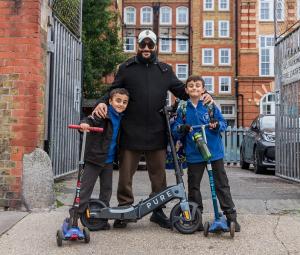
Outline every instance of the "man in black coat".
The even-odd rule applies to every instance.
[[[132,178],[138,166],[141,154],[145,153],[146,162],[152,189],[152,194],[160,192],[166,187],[166,180],[165,167],[167,142],[166,125],[164,117],[160,111],[165,105],[168,91],[170,91],[177,97],[181,99],[187,100],[188,96],[185,92],[185,86],[176,76],[172,70],[171,66],[159,61],[156,56],[157,44],[157,36],[150,30],[143,30],[138,37],[138,54],[124,62],[120,66],[110,90],[117,88],[126,88],[130,95],[129,103],[121,122],[119,146],[120,150],[119,167],[119,180],[117,194],[118,201],[120,206],[127,205],[131,205],[134,201],[132,190]],[[161,208],[153,212],[150,220],[165,228],[170,228],[170,222]],[[99,116],[105,117],[107,112],[107,107],[105,103],[106,97],[98,104],[93,113]],[[114,221],[114,227],[119,228],[126,227],[127,222],[119,220]],[[204,99],[205,103],[213,100],[209,94],[205,94]]]

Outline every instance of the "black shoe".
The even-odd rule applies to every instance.
[[[126,228],[127,227],[127,223],[129,222],[125,221],[124,221],[117,219],[114,221],[113,227],[116,228]]]
[[[97,230],[109,230],[110,229],[110,225],[107,220],[103,220],[103,224],[101,224]]]
[[[204,231],[204,227],[202,223],[202,221],[199,226],[197,231]]]
[[[237,221],[237,214],[235,210],[233,209],[227,212],[224,212],[225,215],[227,219],[227,224],[229,228],[230,226],[230,222],[235,222],[235,232],[240,232],[241,230],[240,224]]]
[[[162,209],[158,209],[158,210],[153,211],[153,213],[150,219],[151,222],[157,223],[160,227],[164,228],[169,229],[171,228],[171,224],[169,219],[164,213]]]

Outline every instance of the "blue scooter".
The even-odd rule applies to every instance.
[[[205,222],[204,227],[204,236],[207,237],[209,233],[213,233],[230,232],[230,236],[233,238],[235,234],[235,222],[231,221],[229,226],[228,227],[227,220],[224,215],[220,212],[219,213],[217,197],[216,193],[214,180],[213,175],[213,173],[210,161],[211,155],[209,151],[208,151],[209,155],[207,159],[207,164],[206,168],[209,178],[210,187],[214,211],[214,218],[213,222],[210,223],[209,221]],[[203,138],[205,143],[207,146],[207,139],[206,135],[205,128],[209,126],[209,124],[205,124],[207,125],[200,125],[192,126],[193,129],[201,128],[202,138],[202,140]],[[208,150],[208,147],[206,147],[207,149]]]
[[[78,217],[79,219],[78,210],[80,202],[80,197],[81,181],[84,169],[84,157],[87,131],[83,131],[83,137],[81,150],[81,154],[79,164],[79,169],[78,173],[76,191],[74,200],[73,205],[70,211],[70,217],[65,219],[61,228],[61,229],[57,230],[56,238],[57,244],[60,248],[62,245],[62,240],[69,241],[84,240],[85,244],[90,242],[90,234],[89,229],[85,226],[82,231],[78,226]],[[103,128],[91,127],[87,129],[93,132],[103,132]],[[80,129],[80,125],[70,125],[67,127],[74,129]]]

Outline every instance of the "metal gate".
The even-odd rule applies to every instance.
[[[275,79],[276,89],[276,175],[285,178],[300,182],[300,118],[300,69],[300,32],[299,27],[282,37],[276,37],[277,41],[275,45],[275,71],[276,75]]]
[[[77,124],[80,120],[82,68],[82,44],[79,36],[81,31],[77,34],[69,28],[68,24],[61,22],[55,13],[50,20],[50,27],[48,35],[49,67],[49,71],[48,112],[47,139],[48,143],[46,147],[52,162],[53,171],[56,178],[60,177],[76,170],[77,166],[79,151],[79,133],[75,130],[68,130],[67,125],[73,123]],[[81,22],[81,5],[79,5],[80,11],[79,13]]]

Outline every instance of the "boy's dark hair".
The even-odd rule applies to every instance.
[[[114,98],[112,97],[116,94],[127,95],[125,96],[129,97],[129,92],[124,88],[118,88],[111,90],[109,95],[109,99]]]
[[[200,81],[201,81],[204,89],[205,87],[205,82],[203,78],[201,76],[197,75],[191,75],[191,77],[190,75],[186,81],[185,86],[186,88],[187,86],[187,84],[191,81],[195,81],[193,82]]]

